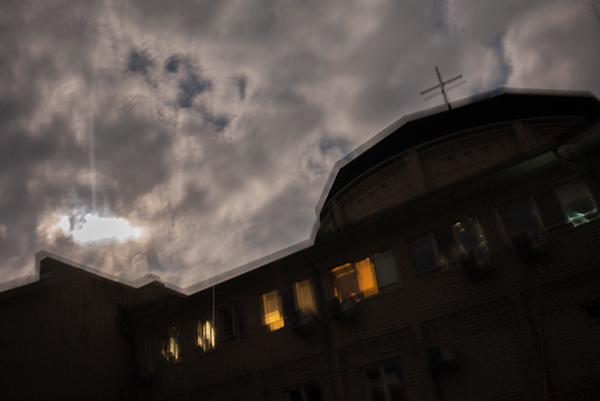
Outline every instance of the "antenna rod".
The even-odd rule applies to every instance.
[[[438,80],[438,84],[425,90],[421,92],[421,96],[435,89],[440,88],[444,101],[450,111],[451,107],[450,103],[448,100],[445,88],[445,86],[449,83],[459,79],[463,77],[462,73],[446,81],[443,81],[442,76],[437,65],[435,69]]]

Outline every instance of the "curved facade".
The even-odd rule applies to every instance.
[[[451,110],[427,116],[401,119],[392,126],[398,126],[377,143],[344,166],[340,168],[321,211],[319,237],[330,235],[337,230],[356,223],[367,217],[422,197],[426,197],[449,185],[491,172],[527,157],[532,152],[539,152],[560,146],[562,135],[568,135],[590,123],[597,115],[600,105],[592,95],[579,93],[543,94],[520,93],[508,90],[500,90],[483,96],[484,100],[455,107]]]

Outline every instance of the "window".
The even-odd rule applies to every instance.
[[[293,285],[279,290],[275,290],[262,295],[263,315],[263,324],[267,326],[270,331],[277,330],[285,326],[285,318],[298,311],[304,314],[316,314],[316,307],[312,287],[309,279],[303,281],[294,283]]]
[[[199,319],[197,323],[197,346],[201,348],[203,351],[207,351],[215,347],[215,337],[214,322],[211,315],[208,317],[203,319]]]
[[[222,309],[220,314],[221,318],[221,338],[224,340],[235,341],[239,340],[244,332],[242,305],[235,305]]]
[[[568,222],[576,226],[587,223],[597,218],[598,218],[598,212],[597,205],[587,185],[584,181],[578,181],[558,187],[558,193],[565,212],[565,216]]]
[[[459,255],[473,253],[473,254],[483,250],[487,251],[487,243],[479,222],[476,218],[469,218],[469,219],[443,228],[425,236],[413,241],[410,245],[415,263],[417,273],[424,272],[450,263],[458,260]]]
[[[169,362],[174,363],[178,362],[180,358],[179,339],[179,335],[176,329],[173,326],[167,333],[164,343],[163,347],[162,352],[163,357]]]
[[[334,296],[341,301],[350,298],[368,297],[377,294],[380,288],[398,281],[396,266],[391,249],[387,251],[375,254],[369,257],[355,263],[348,263],[332,269],[332,276]]]
[[[400,364],[399,362],[389,362],[389,363],[377,365],[366,370],[366,375],[367,377],[371,401],[400,401],[406,399],[405,387]]]
[[[314,384],[307,385],[297,389],[292,390],[288,392],[288,397],[290,401],[321,401],[322,399],[320,389],[318,384],[314,383]]]
[[[558,187],[550,189],[513,203],[507,205],[506,209],[512,228],[513,234],[517,235],[533,231],[538,231],[569,223],[576,227],[598,218],[598,211],[596,203],[584,181],[576,181]]]

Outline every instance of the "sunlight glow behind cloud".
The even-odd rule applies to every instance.
[[[140,237],[142,230],[131,226],[129,222],[121,218],[100,217],[90,214],[86,214],[84,223],[78,228],[72,229],[68,216],[63,216],[57,225],[60,228],[67,234],[72,236],[75,241],[83,243],[106,240],[116,240],[120,242]]]

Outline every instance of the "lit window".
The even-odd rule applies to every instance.
[[[397,361],[379,365],[367,369],[366,373],[371,397],[371,401],[400,401],[406,399],[404,380],[402,375],[401,366]]]
[[[162,352],[165,359],[169,362],[175,363],[179,361],[179,356],[180,351],[179,348],[179,334],[175,328],[171,328],[167,333],[164,344]]]
[[[296,309],[306,313],[316,313],[316,309],[314,297],[312,287],[308,279],[303,281],[294,283],[294,289],[296,304]]]
[[[294,283],[293,285],[279,290],[275,290],[262,295],[263,315],[263,324],[268,327],[270,331],[277,330],[285,326],[285,318],[290,316],[297,311],[301,315],[316,314],[316,306],[312,287],[308,279],[303,281]]]
[[[288,392],[289,400],[292,401],[321,401],[322,399],[320,390],[319,385],[315,383],[316,384],[307,385],[297,389],[292,390]]]
[[[224,340],[239,340],[244,332],[242,305],[234,305],[221,310],[221,338]]]
[[[349,298],[369,297],[378,293],[381,287],[397,282],[398,278],[394,259],[391,250],[375,254],[370,257],[354,263],[348,263],[332,269],[333,288],[335,297],[342,301]]]
[[[262,297],[263,305],[263,324],[267,326],[270,331],[278,330],[284,326],[283,312],[279,296],[277,290],[265,294],[264,293]]]
[[[598,218],[598,210],[597,205],[584,181],[579,181],[564,185],[558,188],[558,192],[564,208],[566,216],[568,222],[576,226],[590,222],[590,221]]]
[[[517,235],[534,231],[539,231],[569,223],[576,227],[589,222],[599,217],[596,203],[585,181],[576,181],[554,188],[507,205],[506,210],[510,220],[513,234]]]
[[[438,267],[443,266],[458,260],[459,255],[474,253],[481,251],[487,251],[487,243],[480,225],[476,218],[471,218],[462,222],[458,222],[451,226],[445,227],[432,233],[413,241],[410,245],[413,255],[418,274]]]
[[[198,320],[197,325],[197,344],[203,351],[207,351],[214,348],[215,344],[215,334],[213,321],[211,317],[207,318]]]

